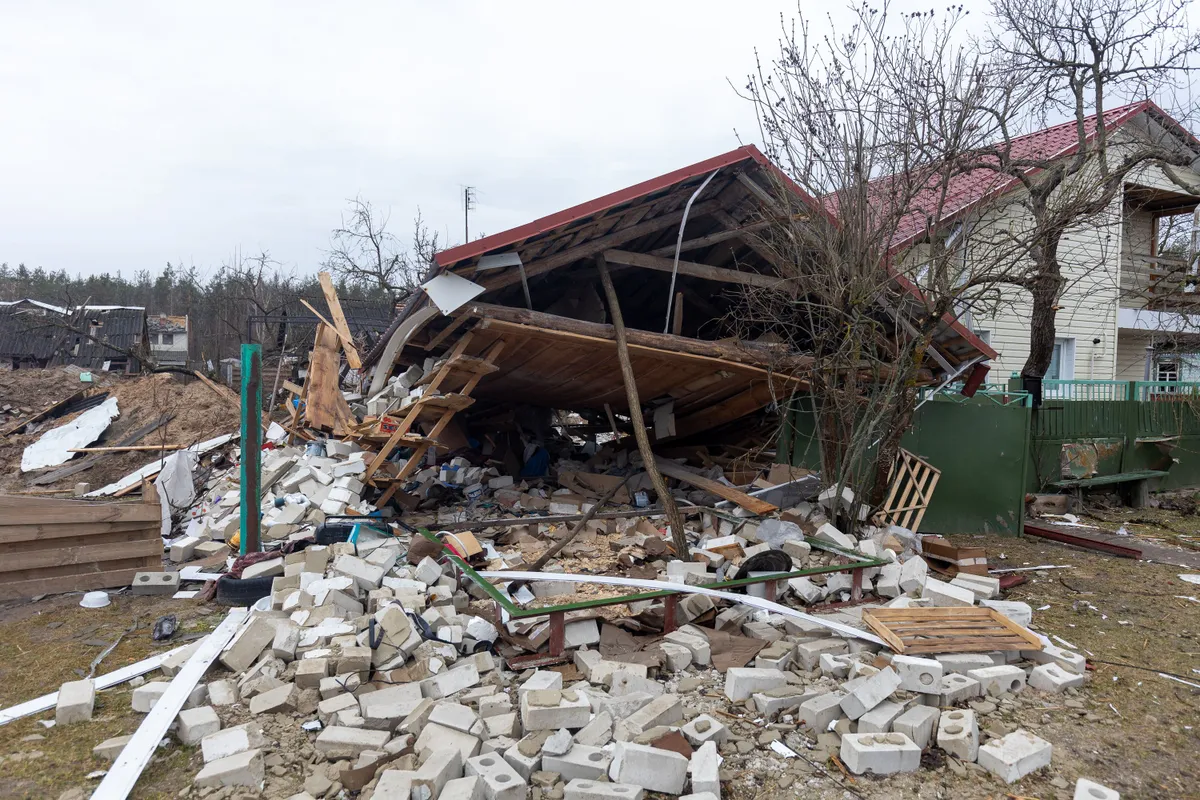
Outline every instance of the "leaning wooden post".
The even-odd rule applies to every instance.
[[[241,410],[240,533],[240,554],[260,551],[260,531],[262,420],[262,375],[261,344],[243,344],[241,351],[241,375],[242,381]]]
[[[626,340],[625,329],[617,295],[603,256],[599,254],[595,259],[610,310],[615,331],[617,351],[635,436],[646,470],[666,512],[677,557],[686,561],[689,557],[683,518],[656,464],[646,430]]]

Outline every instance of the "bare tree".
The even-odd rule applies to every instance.
[[[406,249],[388,229],[390,216],[379,213],[371,204],[360,196],[349,201],[350,209],[342,218],[341,226],[332,232],[330,248],[321,264],[347,283],[384,292],[394,304],[404,298],[421,280],[438,247],[437,233],[431,233],[424,222],[419,209],[414,219],[411,245]]]
[[[961,245],[963,226],[987,211],[976,208],[970,218],[952,216],[959,203],[951,191],[957,178],[978,169],[978,150],[999,135],[998,122],[987,110],[1025,103],[1030,91],[1016,76],[992,70],[976,53],[959,43],[963,10],[890,16],[887,9],[862,5],[850,27],[822,37],[812,35],[807,21],[785,27],[779,57],[752,75],[744,93],[756,105],[767,155],[787,174],[775,186],[775,208],[758,244],[788,279],[778,290],[746,290],[736,316],[746,325],[763,328],[814,359],[808,378],[822,453],[822,478],[829,485],[853,483],[859,494],[877,504],[912,414],[919,385],[931,382],[930,359],[940,360],[939,380],[948,380],[971,365],[951,363],[933,336],[965,309],[992,297],[1015,257],[1011,243],[997,240],[964,260]],[[820,201],[816,209],[799,197],[796,188]]]
[[[1019,216],[1007,235],[1021,251],[1024,269],[1012,271],[1007,280],[1030,294],[1030,351],[1021,375],[1039,382],[1051,365],[1056,335],[1056,314],[1070,277],[1064,270],[1065,242],[1070,231],[1106,225],[1124,182],[1149,164],[1186,166],[1196,155],[1179,146],[1168,125],[1145,127],[1139,135],[1114,135],[1114,128],[1125,121],[1110,118],[1108,111],[1126,101],[1169,97],[1188,74],[1200,49],[1200,35],[1187,24],[1187,0],[993,0],[991,33],[983,47],[995,58],[992,69],[1022,76],[1031,85],[1041,87],[1041,97],[1027,109],[1006,104],[990,110],[1001,135],[996,144],[980,151],[980,165],[1011,181]],[[1073,123],[1065,141],[1058,139],[1052,148],[1031,150],[1018,139],[1024,128],[1063,115]],[[1185,191],[1196,192],[1196,188],[1180,184]]]

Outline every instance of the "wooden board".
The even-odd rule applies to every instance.
[[[80,390],[65,398],[51,403],[46,406],[41,410],[33,414],[23,418],[11,424],[0,431],[0,437],[5,437],[27,425],[40,419],[44,416],[69,403],[78,398],[82,397],[89,390],[86,388]]]
[[[655,460],[660,472],[688,484],[709,492],[732,502],[742,508],[755,514],[766,514],[779,510],[777,506],[749,495],[734,488],[695,474],[675,462],[657,457]]]
[[[161,570],[163,547],[160,535],[161,506],[150,503],[120,503],[6,496],[0,494],[0,599],[10,599],[57,592],[81,591],[127,585],[137,571]]]
[[[1036,636],[993,609],[970,607],[952,607],[948,608],[912,608],[904,609],[880,608],[864,610],[862,618],[871,630],[885,640],[895,653],[911,655],[940,653],[973,653],[1020,650],[1042,650],[1041,642]]]
[[[319,325],[310,362],[306,386],[308,393],[304,412],[307,425],[320,430],[335,431],[349,424],[352,415],[340,389],[339,380],[339,370],[340,358],[337,332],[323,325]]]
[[[358,370],[362,369],[362,362],[353,343],[353,339],[329,272],[321,271],[318,276],[322,289],[332,317],[336,332],[341,340],[347,357],[347,361],[351,368]]]

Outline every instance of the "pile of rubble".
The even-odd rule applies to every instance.
[[[625,616],[573,610],[566,618],[563,665],[513,670],[523,654],[545,648],[550,617],[510,618],[439,548],[421,536],[396,536],[362,497],[363,454],[351,445],[326,441],[324,450],[281,447],[264,458],[263,537],[296,549],[262,557],[243,569],[242,578],[271,578],[270,590],[202,684],[196,685],[174,727],[180,743],[199,746],[205,764],[181,796],[212,798],[255,796],[298,799],[346,797],[415,800],[637,800],[647,791],[718,799],[729,780],[775,780],[779,786],[838,779],[822,765],[834,757],[852,774],[884,775],[921,770],[922,752],[936,748],[953,770],[988,772],[1008,784],[1050,763],[1052,745],[1031,732],[1050,693],[1076,694],[1085,681],[1085,659],[1043,640],[1042,650],[905,656],[881,647],[861,622],[863,605],[840,608],[822,616],[788,615],[701,595],[686,595],[677,606],[677,628],[662,635],[663,600],[636,601]],[[852,508],[852,494],[826,493],[770,519],[748,520],[704,510],[696,518],[690,562],[672,558],[669,535],[653,517],[629,517],[595,531],[592,547],[626,555],[619,568],[693,586],[730,578],[747,559],[769,551],[784,554],[796,569],[846,562],[846,550],[883,562],[864,571],[862,588],[905,608],[987,605],[1022,627],[1032,623],[1030,606],[1001,600],[997,578],[962,573],[947,583],[929,575],[920,537],[900,529],[861,528],[862,540],[845,535],[833,523],[839,506]],[[237,489],[232,473],[214,476],[172,554],[177,559],[219,550],[238,527]],[[811,605],[851,595],[850,574],[831,572],[777,582],[777,598]],[[518,566],[525,561],[520,545],[504,545],[509,529],[484,529],[452,540],[494,570]],[[58,696],[59,723],[89,718],[94,689],[87,681],[65,685]],[[549,572],[544,583],[496,582],[511,595],[534,603],[576,590]],[[350,511],[365,521],[354,541],[314,543],[330,518]],[[134,688],[133,709],[148,713],[169,684],[159,679]],[[488,492],[540,496],[537,489],[503,480]],[[96,755],[116,758],[130,736],[98,744]],[[197,642],[162,665],[169,678],[186,663]],[[750,778],[729,768],[736,763],[752,770]]]

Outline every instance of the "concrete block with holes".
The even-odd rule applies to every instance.
[[[979,751],[979,730],[974,710],[954,710],[943,713],[940,717],[936,741],[939,748],[947,753],[967,762],[975,762]]]
[[[642,800],[644,796],[644,788],[636,785],[594,781],[581,779],[575,779],[566,784],[564,800]]]
[[[528,784],[504,758],[497,754],[485,754],[466,760],[465,777],[478,776],[483,784],[483,793],[486,800],[524,800],[528,791]]]
[[[997,696],[1006,693],[1018,694],[1026,685],[1026,675],[1023,669],[1010,665],[998,665],[968,671],[967,676],[979,682],[983,695]]]

